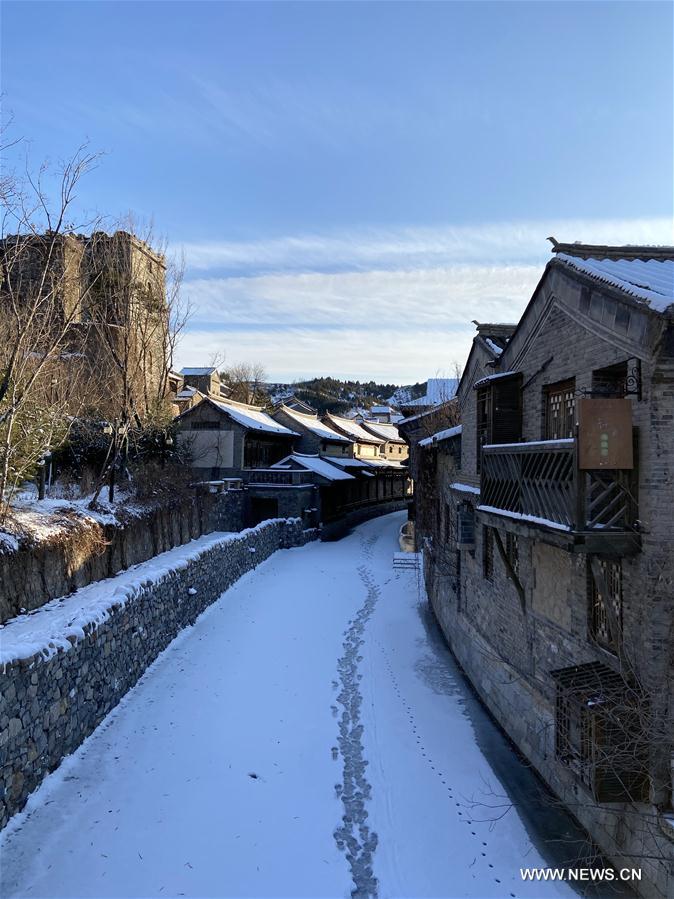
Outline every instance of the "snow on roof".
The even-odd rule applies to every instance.
[[[450,439],[461,434],[462,430],[462,425],[458,425],[447,429],[442,430],[431,436],[420,441],[418,445],[421,446],[428,446],[434,443],[449,439]]]
[[[284,412],[290,417],[306,428],[310,430],[322,439],[342,443],[352,443],[350,439],[339,433],[320,420],[317,416],[312,414],[299,412],[284,405],[280,411]]]
[[[331,464],[329,461],[317,455],[309,455],[294,453],[270,467],[275,468],[286,467],[284,463],[291,462],[298,464],[304,468],[313,472],[328,480],[347,480],[354,479],[353,476]]]
[[[426,394],[419,398],[401,403],[406,407],[422,407],[439,405],[451,399],[455,396],[458,384],[458,380],[453,378],[436,378],[427,380]]]
[[[200,392],[194,387],[186,387],[179,391],[176,395],[176,399],[184,399],[193,397],[196,393]]]
[[[430,415],[437,414],[438,410],[451,401],[447,401],[439,404],[438,406],[425,409],[421,412],[414,415],[402,418],[396,423],[400,425],[415,421]]]
[[[362,422],[362,427],[372,432],[375,436],[380,437],[390,442],[403,443],[406,441],[401,437],[397,427],[393,424],[375,421],[369,421],[367,420]]]
[[[327,414],[327,419],[351,437],[353,441],[361,443],[380,444],[385,441],[369,433],[363,428],[351,419],[344,418],[331,414]]]
[[[483,338],[492,352],[496,355],[500,355],[503,351],[503,347],[497,345],[494,341],[487,337]]]
[[[476,495],[480,495],[480,488],[472,485],[465,484],[458,482],[454,482],[449,485],[449,489],[458,491],[471,493]]]
[[[616,287],[631,296],[647,302],[654,311],[663,312],[674,303],[674,259],[625,259],[593,258],[583,259],[559,252],[555,258],[585,274]]]
[[[407,465],[398,461],[390,459],[370,459],[366,460],[368,467],[380,468],[384,468],[407,469]]]
[[[520,372],[514,371],[506,371],[504,372],[496,373],[485,377],[480,379],[474,383],[473,387],[476,388],[483,385],[495,380],[520,374]]]
[[[386,405],[376,405],[371,407],[370,412],[374,414],[388,414],[394,411],[390,406]]]
[[[227,414],[238,423],[249,429],[294,436],[298,436],[293,431],[278,423],[259,408],[238,403],[228,400],[215,400],[207,397],[208,401]]]
[[[330,459],[331,464],[339,466],[341,468],[369,468],[368,463],[362,460],[353,457],[347,458],[331,458]]]
[[[216,371],[216,367],[207,367],[197,368],[187,367],[181,369],[180,374],[184,376],[203,376],[212,374]]]

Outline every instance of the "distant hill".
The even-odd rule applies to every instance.
[[[320,413],[329,412],[344,414],[354,407],[367,408],[379,404],[392,404],[424,395],[426,382],[402,387],[394,384],[379,384],[373,381],[366,382],[343,380],[327,377],[323,377],[289,384],[269,384],[268,388],[271,398],[278,401],[285,395],[293,394],[308,403]]]

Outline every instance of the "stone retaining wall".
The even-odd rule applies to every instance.
[[[128,516],[116,524],[100,524],[92,518],[64,514],[64,530],[36,544],[24,546],[15,552],[0,553],[0,624],[24,611],[34,610],[54,598],[62,596],[93,582],[106,578],[199,536],[214,531],[240,531],[244,525],[244,491],[229,491],[223,494],[194,496],[177,503],[149,509],[145,512]]]
[[[328,541],[339,539],[345,535],[350,529],[363,522],[381,516],[408,509],[410,504],[410,499],[393,499],[387,502],[382,502],[365,506],[347,513],[338,520],[323,524],[321,528],[321,540]]]
[[[167,571],[151,583],[140,583],[125,596],[115,589],[115,577],[99,585],[122,599],[111,605],[105,621],[87,623],[77,636],[69,632],[63,647],[8,661],[0,667],[0,828],[24,805],[28,797],[47,774],[54,770],[65,756],[73,752],[99,724],[182,629],[188,625],[240,577],[281,548],[301,545],[317,536],[315,532],[304,532],[300,519],[274,519],[240,534],[226,535],[181,566]],[[8,638],[2,653],[7,659]],[[36,614],[48,615],[48,608]]]

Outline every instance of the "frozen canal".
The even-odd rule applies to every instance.
[[[520,866],[560,865],[574,838],[564,817],[549,810],[531,773],[519,762],[466,687],[420,597],[417,573],[391,567],[403,514],[367,522],[343,540],[279,552],[241,580],[173,642],[99,729],[32,795],[26,810],[9,824],[2,842],[2,896],[34,897],[350,897],[489,897],[573,895],[564,884],[521,882]]]

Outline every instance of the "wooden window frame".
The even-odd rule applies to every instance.
[[[522,374],[518,372],[502,378],[495,379],[477,388],[476,407],[477,440],[476,453],[476,469],[479,474],[481,468],[482,445],[496,443],[512,443],[522,441]]]
[[[555,753],[559,762],[569,769],[580,783],[601,803],[648,801],[650,786],[648,771],[649,735],[644,729],[644,722],[648,720],[646,699],[623,679],[621,675],[598,661],[550,672],[556,683],[555,718]]]
[[[575,378],[571,378],[543,386],[543,404],[544,430],[543,439],[553,440],[571,438],[575,436],[575,420],[576,414],[575,391]],[[552,416],[553,408],[558,408],[562,413],[558,416]],[[553,407],[552,397],[559,397],[559,404]]]
[[[612,638],[605,603],[605,599],[600,592],[592,572],[590,562],[588,558],[587,576],[588,624],[590,639],[603,649],[614,655],[618,654],[619,647]],[[600,558],[596,560],[601,568],[607,583],[611,591],[611,601],[616,619],[622,633],[623,615],[623,582],[622,561],[618,559],[608,559]]]

